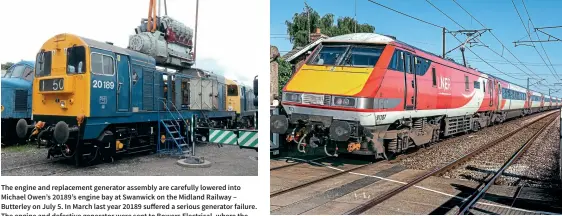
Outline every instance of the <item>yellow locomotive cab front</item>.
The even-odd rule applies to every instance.
[[[361,44],[351,44],[339,43],[337,44],[322,44],[319,48],[291,79],[285,87],[285,92],[297,92],[314,93],[334,95],[352,96],[360,92],[366,84],[382,54],[385,46],[378,44],[371,44],[367,45]]]
[[[33,82],[32,109],[33,115],[52,116],[89,116],[89,97],[90,91],[89,85],[90,75],[88,72],[90,67],[87,53],[91,52],[85,42],[79,37],[71,34],[60,34],[46,41],[37,55],[35,69],[36,76]]]
[[[226,100],[227,104],[226,105],[226,109],[229,111],[234,111],[239,114],[241,112],[241,108],[240,87],[235,81],[226,79]]]

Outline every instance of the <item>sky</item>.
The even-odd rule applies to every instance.
[[[514,3],[527,27],[530,24],[522,0],[458,0],[456,1],[492,32],[485,32],[479,39],[484,43],[471,48],[474,52],[492,66],[485,63],[467,49],[465,53],[468,64],[479,70],[496,76],[526,88],[527,78],[530,78],[531,89],[547,94],[552,89],[551,96],[562,97],[562,75],[562,41],[542,43],[535,43],[535,48],[528,46],[514,46],[514,41],[530,39],[514,7]],[[318,12],[321,16],[328,13],[334,14],[336,18],[345,16],[354,17],[361,23],[367,23],[373,25],[376,33],[395,36],[399,40],[433,53],[441,55],[442,51],[442,29],[421,22],[397,13],[366,0],[306,0],[309,6]],[[304,0],[271,0],[270,7],[270,41],[271,45],[277,46],[282,55],[291,50],[292,45],[288,38],[285,21],[292,19],[293,15],[304,11]],[[381,4],[404,13],[446,28],[450,30],[462,30],[461,28],[432,6],[425,0],[372,0]],[[562,9],[562,1],[556,0],[524,0],[534,27],[562,26],[562,19],[560,13]],[[485,29],[478,22],[451,0],[428,0],[433,4],[461,25],[466,29]],[[450,34],[446,35],[446,47],[447,51],[461,44]],[[557,29],[544,29],[545,32],[562,39],[562,28]],[[447,55],[462,63],[461,53],[458,49]],[[548,36],[537,31],[541,40],[546,40]],[[531,25],[531,36],[535,41],[537,37]],[[456,35],[461,41],[467,38],[462,35]],[[553,68],[547,67],[545,62],[550,66],[552,62]],[[511,75],[516,78],[511,78],[502,73]],[[535,49],[542,55],[542,59]],[[544,54],[543,47],[547,54]]]
[[[134,30],[140,23],[141,19],[148,17],[149,0],[48,0],[10,0],[0,2],[1,13],[0,20],[4,20],[0,46],[0,62],[16,62],[22,60],[34,60],[36,54],[45,41],[60,33],[69,33],[103,42],[107,41],[112,42],[117,46],[127,48],[129,36],[135,34]],[[244,44],[255,44],[259,37],[266,38],[267,26],[267,21],[256,19],[252,13],[242,13],[232,8],[248,8],[252,6],[268,10],[265,6],[248,1],[219,1],[201,0],[199,4],[199,16],[196,67],[209,70],[250,85],[255,75],[260,72],[259,68],[248,68],[248,58],[254,58],[260,47],[250,46]],[[196,0],[167,0],[168,15],[194,30]],[[242,27],[239,23],[244,23],[250,26],[263,26],[262,33],[247,35],[239,33]],[[268,51],[269,47],[264,43],[262,49]],[[264,60],[269,56],[264,52]],[[164,13],[163,2],[161,12]],[[259,13],[265,15],[268,13]]]

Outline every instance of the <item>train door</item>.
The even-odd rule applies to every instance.
[[[130,75],[131,68],[130,67],[129,56],[118,54],[116,54],[117,66],[117,81],[118,79],[117,88],[117,106],[119,112],[128,112],[130,107],[131,82]]]
[[[404,67],[406,72],[404,73],[405,79],[405,105],[404,109],[407,110],[412,110],[416,109],[416,100],[417,86],[416,79],[417,79],[415,71],[416,71],[416,65],[414,60],[414,56],[408,53],[404,52],[404,61],[405,67]]]
[[[116,80],[117,62],[114,53],[102,50],[92,49],[91,54],[91,87],[90,94],[91,116],[101,116],[105,117],[114,115],[117,110],[117,94],[116,92],[118,84],[118,80]]]
[[[498,81],[498,87],[496,91],[497,91],[498,98],[497,103],[497,110],[500,111],[501,111],[502,97],[502,91],[503,93],[501,86],[501,85]]]
[[[202,109],[202,93],[201,82],[201,78],[193,78],[191,79],[190,80],[189,86],[190,92],[190,109],[192,109],[197,110]]]
[[[212,80],[208,79],[203,79],[201,80],[202,92],[202,108],[200,109],[207,110],[212,110],[213,100],[213,91]]]
[[[246,91],[244,86],[240,85],[240,113],[244,112],[245,110],[246,112],[246,102],[245,104],[246,96]]]
[[[225,84],[219,82],[218,89],[218,106],[219,106],[218,110],[224,111],[225,109],[225,100],[226,102],[225,93]]]
[[[488,80],[488,90],[490,99],[489,106],[492,107],[493,107],[494,97],[494,90],[492,86],[493,86],[493,84],[491,80]]]
[[[219,89],[218,84],[218,80],[214,79],[212,81],[212,103],[214,111],[219,109],[219,100],[218,95]]]

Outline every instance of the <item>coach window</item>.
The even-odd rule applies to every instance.
[[[93,74],[100,75],[110,75],[110,76],[114,75],[114,67],[113,58],[109,56],[96,53],[92,53],[91,58],[91,70]]]
[[[51,74],[52,55],[52,51],[45,51],[37,54],[36,62],[35,67],[35,72],[37,77],[48,76]]]
[[[432,68],[432,78],[434,88],[436,86],[437,86],[436,72],[435,68]]]
[[[75,46],[66,49],[67,59],[67,74],[81,74],[85,73],[85,67],[86,69],[85,62],[86,54],[85,47],[83,46]]]
[[[482,86],[483,88],[483,92],[486,92],[486,82],[485,81],[481,81],[483,82]]]
[[[468,91],[469,89],[469,81],[468,76],[465,76],[465,90]]]

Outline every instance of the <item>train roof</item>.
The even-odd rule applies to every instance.
[[[35,63],[34,61],[32,61],[22,60],[18,62],[13,65],[12,67],[14,66],[23,64],[31,67],[34,67]]]
[[[337,36],[331,37],[324,40],[324,42],[333,43],[352,43],[373,44],[388,44],[395,41],[395,39],[391,38],[391,37],[379,34],[373,33],[351,33],[353,34],[348,34]]]
[[[90,47],[92,47],[118,53],[124,54],[134,58],[146,61],[147,63],[154,64],[155,66],[156,63],[154,58],[145,54],[128,49],[123,48],[107,43],[102,42],[87,38],[79,36],[77,36],[81,39]]]

